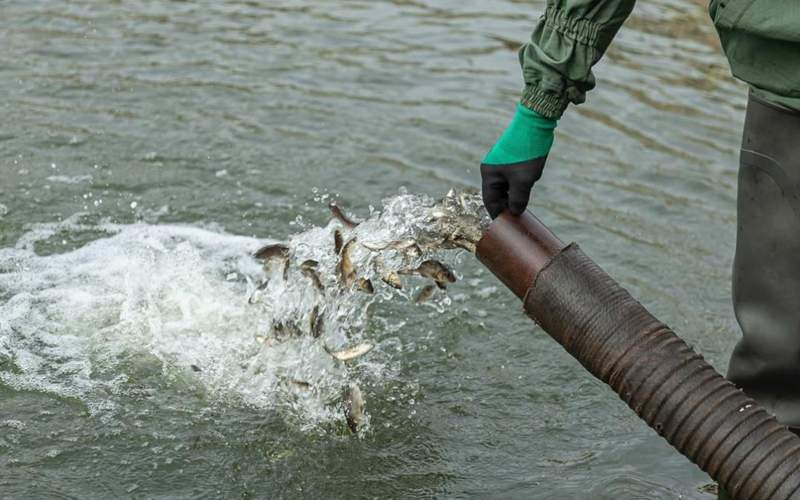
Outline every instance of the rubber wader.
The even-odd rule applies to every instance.
[[[743,334],[731,357],[727,377],[796,433],[800,430],[800,112],[768,103],[751,95],[747,107],[740,162],[738,196],[738,225],[736,251],[733,269],[733,296],[734,310]]]

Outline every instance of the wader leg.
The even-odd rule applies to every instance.
[[[743,334],[731,357],[727,377],[793,430],[800,429],[800,113],[764,102],[751,95],[746,115],[739,173],[737,242],[733,273],[733,296],[734,310]]]

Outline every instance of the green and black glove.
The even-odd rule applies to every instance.
[[[527,207],[532,187],[541,177],[547,157],[554,139],[554,131],[558,120],[546,118],[519,103],[516,113],[512,121],[482,162],[481,167],[483,202],[491,217],[495,218],[507,208],[513,215],[520,215]]]

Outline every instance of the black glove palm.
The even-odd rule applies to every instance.
[[[536,182],[541,178],[547,157],[543,157],[532,160],[508,165],[481,165],[482,187],[483,202],[491,218],[495,218],[507,208],[513,215],[520,215],[526,208],[528,204],[531,190]]]

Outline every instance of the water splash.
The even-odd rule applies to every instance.
[[[404,194],[386,199],[383,208],[352,228],[333,218],[325,227],[308,227],[286,241],[288,264],[272,259],[264,265],[251,256],[265,241],[207,229],[170,225],[84,224],[79,215],[60,223],[32,225],[13,248],[0,249],[0,381],[15,390],[40,391],[81,400],[93,414],[112,415],[137,377],[155,370],[163,383],[199,382],[213,401],[279,411],[305,429],[342,421],[341,405],[342,389],[353,383],[381,383],[392,377],[392,358],[370,328],[373,304],[389,301],[412,301],[432,280],[412,273],[425,261],[436,260],[448,267],[458,264],[460,248],[470,248],[486,219],[477,194],[452,192],[438,202],[426,197]],[[45,256],[36,254],[35,247],[67,232],[92,232],[103,236],[71,251]],[[347,245],[355,282],[349,283],[342,276],[341,255],[335,251],[334,236],[337,232]],[[366,343],[376,345],[370,353],[345,363],[329,353]],[[426,305],[442,310],[450,304],[445,290],[437,290]],[[394,271],[411,273],[400,275],[401,290],[387,284],[381,278]],[[389,330],[403,326],[384,321],[380,327]],[[313,273],[303,264],[313,260]],[[365,293],[367,280],[374,293]]]

